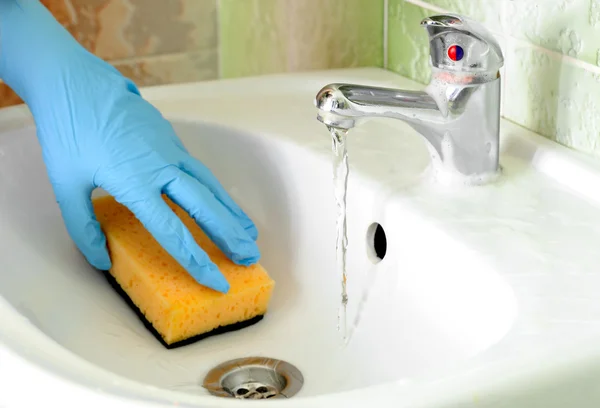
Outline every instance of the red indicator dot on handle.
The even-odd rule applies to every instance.
[[[459,61],[463,58],[464,54],[463,48],[457,45],[453,45],[448,48],[448,57],[453,61]]]

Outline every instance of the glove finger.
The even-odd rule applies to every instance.
[[[257,240],[258,236],[258,231],[254,223],[232,198],[230,196],[210,170],[202,163],[198,160],[192,157],[190,157],[182,166],[184,171],[185,171],[197,179],[208,188],[215,198],[225,206],[238,220],[238,221],[251,237],[253,240]]]
[[[248,232],[222,203],[218,201],[210,190],[196,179],[181,171],[178,175],[166,185],[164,191],[175,203],[187,211],[190,216],[199,224],[213,242],[235,263],[247,266],[257,262],[260,257],[260,252],[253,237]]]
[[[111,261],[106,246],[106,239],[95,216],[91,200],[91,189],[86,188],[73,190],[69,188],[64,191],[57,191],[56,198],[60,208],[65,225],[70,236],[91,265],[100,270],[109,270],[111,266]]]
[[[227,293],[229,289],[229,284],[217,267],[208,256],[198,245],[189,231],[183,223],[162,198],[159,193],[154,196],[150,196],[128,202],[123,202],[134,214],[159,243],[198,283],[223,293]]]

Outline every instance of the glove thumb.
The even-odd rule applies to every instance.
[[[106,239],[94,214],[91,198],[92,189],[88,188],[70,188],[67,185],[64,189],[55,189],[56,198],[60,208],[65,225],[70,236],[90,264],[96,268],[102,270],[109,270],[111,266],[110,258],[106,246]]]

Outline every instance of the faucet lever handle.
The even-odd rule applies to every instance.
[[[421,26],[425,27],[428,33],[430,42],[430,62],[433,67],[455,73],[465,73],[474,75],[481,74],[489,74],[495,78],[504,62],[503,53],[498,43],[490,32],[478,22],[457,14],[441,14],[428,17],[421,21]]]

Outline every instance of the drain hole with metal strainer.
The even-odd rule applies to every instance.
[[[204,379],[203,385],[212,395],[229,398],[246,399],[290,398],[299,392],[303,385],[304,380],[300,370],[285,361],[261,357],[250,357],[231,360],[221,364],[210,371]]]

